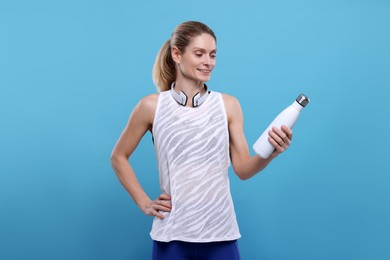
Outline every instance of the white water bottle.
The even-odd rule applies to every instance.
[[[305,95],[301,94],[297,98],[294,102],[280,113],[272,122],[262,134],[258,139],[253,146],[255,153],[264,159],[268,158],[275,149],[272,144],[268,140],[269,135],[268,133],[272,128],[274,126],[279,128],[284,125],[292,129],[299,116],[301,111],[310,101]]]

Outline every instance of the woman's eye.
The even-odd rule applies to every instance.
[[[203,55],[200,53],[196,53],[194,54],[198,57],[201,57]]]

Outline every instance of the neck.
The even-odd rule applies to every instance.
[[[178,93],[178,91],[182,91],[190,98],[192,98],[195,94],[199,92],[202,94],[205,92],[204,84],[203,82],[190,80],[182,79],[177,78],[175,82],[175,89]]]

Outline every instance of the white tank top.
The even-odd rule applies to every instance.
[[[171,195],[172,212],[160,212],[166,217],[162,220],[155,217],[150,235],[153,240],[166,242],[176,240],[191,242],[203,242],[222,241],[238,239],[240,235],[230,191],[230,186],[228,176],[228,168],[230,164],[228,123],[222,95],[216,92],[211,92],[203,104],[196,108],[180,106],[173,98],[169,91],[164,91],[159,94],[153,125],[153,137],[159,172],[161,192]]]

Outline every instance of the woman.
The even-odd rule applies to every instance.
[[[153,77],[159,93],[142,98],[133,111],[126,126],[113,150],[111,159],[113,168],[122,184],[134,201],[146,215],[155,216],[150,234],[153,240],[153,259],[225,259],[240,259],[236,241],[240,236],[230,192],[228,169],[231,161],[235,173],[243,180],[250,178],[267,166],[270,161],[288,148],[292,135],[291,130],[284,126],[272,129],[269,134],[269,140],[276,149],[268,159],[250,155],[243,129],[243,114],[238,100],[232,96],[208,90],[205,83],[209,80],[216,62],[216,37],[213,31],[203,23],[191,21],[183,23],[176,27],[171,37],[162,47],[157,56],[153,73]],[[135,174],[128,160],[147,130],[152,132],[159,171],[161,194],[156,200],[150,199],[138,182]]]

